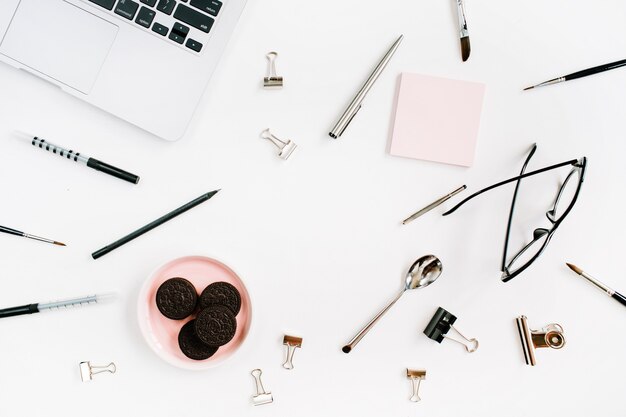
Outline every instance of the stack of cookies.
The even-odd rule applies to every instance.
[[[173,320],[183,320],[195,314],[195,317],[182,326],[178,336],[179,347],[184,354],[191,359],[198,360],[204,360],[215,354],[219,348],[231,341],[235,334],[237,327],[236,317],[241,307],[241,297],[238,291],[233,285],[226,282],[215,282],[206,287],[199,297],[193,284],[184,278],[177,277],[166,280],[158,289],[156,295],[156,305],[160,312],[166,317]]]

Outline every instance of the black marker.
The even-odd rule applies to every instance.
[[[135,184],[139,182],[139,176],[133,174],[98,160],[74,151],[65,149],[57,145],[52,144],[44,139],[21,132],[14,132],[17,137],[29,140],[32,145],[59,155],[75,162],[82,163],[93,169],[106,173],[110,175]]]

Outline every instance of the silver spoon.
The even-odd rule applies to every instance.
[[[377,322],[400,298],[406,291],[426,287],[436,280],[442,274],[442,263],[435,255],[425,255],[416,260],[411,266],[408,271],[404,282],[404,286],[400,293],[361,330],[349,343],[342,348],[343,353],[349,353],[360,341]]]

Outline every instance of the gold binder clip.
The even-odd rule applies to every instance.
[[[516,321],[520,337],[526,364],[533,366],[536,364],[535,355],[535,349],[540,348],[547,348],[560,349],[564,346],[566,342],[563,329],[559,324],[552,323],[539,330],[531,330],[528,326],[526,316],[523,315],[516,318]]]
[[[286,359],[282,366],[286,369],[290,370],[294,368],[292,360],[293,360],[293,356],[296,348],[301,348],[303,339],[299,337],[290,336],[285,334],[283,341],[283,345],[287,346],[287,352]]]
[[[419,387],[421,381],[425,379],[426,374],[426,370],[412,370],[407,368],[407,378],[411,380],[412,388],[412,394],[409,401],[418,402],[422,399],[418,395]]]

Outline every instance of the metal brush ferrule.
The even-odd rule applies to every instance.
[[[466,19],[465,9],[463,0],[457,0],[457,7],[459,23],[460,33],[460,37],[465,37],[469,36]]]

